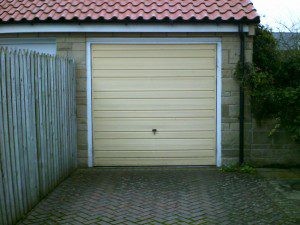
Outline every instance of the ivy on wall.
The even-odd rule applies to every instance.
[[[253,56],[253,63],[246,63],[243,70],[241,62],[238,64],[236,70],[236,76],[250,96],[251,106],[253,114],[259,124],[262,120],[271,119],[275,120],[275,126],[270,132],[270,136],[281,129],[288,131],[293,139],[298,142],[300,139],[300,50],[293,50],[283,51],[278,49],[278,45],[270,30],[262,26],[258,26],[256,30],[256,36],[254,37]]]

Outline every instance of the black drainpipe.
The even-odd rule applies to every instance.
[[[244,163],[244,89],[242,85],[240,85],[240,104],[239,127],[239,163],[242,164]],[[239,24],[240,44],[240,62],[242,65],[242,74],[244,77],[245,59],[245,38],[243,28],[243,24]]]

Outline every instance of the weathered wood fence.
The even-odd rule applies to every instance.
[[[0,224],[14,224],[63,179],[69,175],[76,167],[76,107],[75,103],[76,89],[75,65],[73,60],[31,52],[4,49],[0,49],[0,165]]]

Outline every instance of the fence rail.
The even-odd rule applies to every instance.
[[[63,179],[71,173],[76,167],[77,154],[76,131],[76,89],[75,64],[73,60],[38,53],[16,50],[0,49],[0,202],[0,224],[14,224]]]

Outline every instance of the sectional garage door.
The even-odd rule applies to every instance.
[[[216,165],[216,45],[115,45],[93,44],[92,49],[92,91],[93,135],[93,154],[94,166],[182,165]]]

